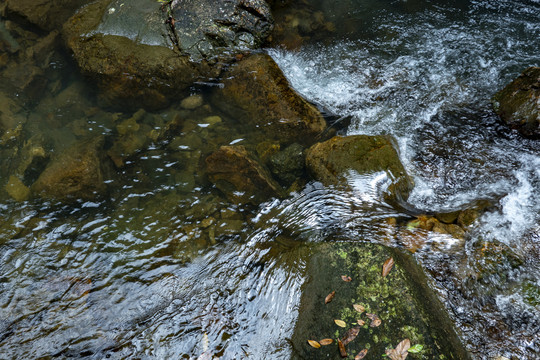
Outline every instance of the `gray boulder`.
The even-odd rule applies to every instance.
[[[105,104],[120,107],[131,106],[155,109],[167,106],[171,100],[178,98],[183,91],[197,81],[205,81],[219,76],[222,67],[234,58],[236,54],[260,47],[272,29],[272,20],[268,6],[262,0],[191,0],[175,1],[163,6],[156,2],[145,0],[133,0],[128,2],[116,0],[100,0],[85,7],[65,23],[63,33],[65,39],[83,73],[96,81],[101,90],[100,98]]]

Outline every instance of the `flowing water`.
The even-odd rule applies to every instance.
[[[176,107],[160,113],[137,114],[101,108],[84,80],[76,77],[68,56],[59,51],[52,58],[46,94],[20,91],[3,83],[1,90],[23,104],[17,114],[24,117],[23,140],[16,146],[2,148],[2,167],[17,171],[16,152],[34,144],[48,152],[59,152],[89,134],[112,136],[118,123],[135,117],[150,128],[158,128],[177,112],[189,119],[178,137],[150,142],[108,180],[109,194],[105,199],[59,203],[41,200],[13,201],[4,193],[0,201],[0,358],[101,358],[188,359],[211,353],[224,359],[288,359],[293,352],[290,340],[295,330],[307,265],[315,242],[352,241],[386,242],[387,219],[409,216],[384,201],[385,174],[349,175],[350,191],[328,188],[312,181],[284,200],[272,200],[256,208],[229,204],[196,170],[198,162],[222,144],[255,142],[229,117],[208,104],[190,113]],[[388,1],[354,0],[336,1],[312,0],[312,5],[337,25],[333,36],[322,43],[306,43],[300,50],[268,49],[296,90],[344,120],[350,120],[347,134],[389,134],[396,138],[402,162],[416,184],[405,208],[428,213],[456,211],[482,200],[491,204],[460,245],[449,236],[433,236],[416,254],[455,323],[466,346],[477,359],[503,356],[534,360],[540,352],[540,200],[540,142],[523,138],[502,126],[491,108],[490,97],[528,66],[540,66],[540,1]],[[223,119],[217,124],[204,122],[210,115]],[[6,185],[11,174],[1,173],[0,180]],[[32,171],[24,173],[24,178],[32,179]],[[398,237],[391,245],[402,246]]]

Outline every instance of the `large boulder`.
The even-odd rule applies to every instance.
[[[366,175],[377,173],[382,171],[386,173],[391,181],[388,189],[393,198],[402,199],[407,199],[409,193],[412,188],[412,183],[400,161],[398,154],[389,138],[384,136],[376,136],[357,135],[348,137],[338,136],[324,142],[313,145],[306,153],[306,166],[314,177],[326,185],[347,185],[347,174],[351,169],[361,175]]]
[[[257,129],[269,138],[285,143],[298,142],[311,145],[323,132],[326,128],[326,123],[319,110],[300,96],[297,92],[292,89],[287,79],[272,58],[265,54],[253,54],[243,58],[231,67],[228,72],[223,75],[222,87],[215,90],[212,96],[214,104],[234,118]]]
[[[156,1],[140,0],[125,1],[115,0],[101,0],[87,6],[65,23],[63,32],[66,41],[83,73],[94,79],[102,90],[100,97],[106,105],[143,107],[153,109],[165,106],[196,81],[204,81],[219,76],[223,64],[233,59],[236,53],[260,47],[272,28],[272,20],[268,9],[264,2],[257,0],[193,0],[175,1],[162,7]]]
[[[540,67],[530,67],[524,71],[521,75],[494,96],[494,108],[498,115],[511,127],[516,129],[526,137],[540,138]]]
[[[329,242],[317,244],[310,259],[306,262],[307,274],[294,333],[291,339],[294,351],[292,358],[311,359],[352,359],[363,350],[367,349],[367,359],[380,359],[387,351],[406,339],[419,351],[418,358],[433,359],[469,359],[469,355],[460,342],[453,325],[444,308],[431,288],[425,275],[411,255],[376,244],[362,243]],[[320,341],[322,339],[334,339],[330,345],[315,348],[309,344],[308,340]],[[383,265],[391,258],[395,263],[387,274],[383,274]],[[341,339],[344,344],[343,350],[348,354],[340,353],[336,339]],[[344,321],[340,326],[335,320]]]
[[[76,143],[51,159],[48,165],[31,187],[34,194],[46,199],[67,200],[83,199],[90,200],[104,194],[107,189],[106,181],[112,172],[111,165],[102,150],[104,143],[104,137],[101,136],[96,138],[92,138]]]
[[[267,200],[272,197],[277,197],[281,195],[282,191],[280,187],[270,175],[267,169],[260,165],[252,155],[248,153],[245,147],[240,145],[234,145],[232,146],[223,146],[209,156],[206,160],[208,174],[209,178],[231,201],[239,203],[248,203],[257,204]]]

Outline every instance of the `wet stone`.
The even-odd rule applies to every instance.
[[[200,95],[193,95],[191,96],[186,98],[182,100],[180,104],[181,108],[188,110],[193,110],[203,105],[203,97]]]
[[[522,135],[534,138],[540,138],[540,67],[530,67],[524,71],[521,75],[494,96],[493,102],[495,110],[501,118],[504,121],[511,127],[517,129]]]
[[[11,175],[9,178],[8,182],[5,187],[6,192],[16,201],[24,201],[28,199],[30,195],[30,189],[26,186],[24,184],[18,177]]]

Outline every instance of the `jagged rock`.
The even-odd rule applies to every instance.
[[[355,135],[346,137],[338,136],[324,142],[315,144],[306,151],[306,164],[308,169],[316,179],[327,185],[347,185],[345,176],[349,170],[353,170],[360,174],[370,174],[382,171],[386,172],[392,183],[388,188],[393,197],[406,199],[413,185],[401,163],[398,154],[388,137],[378,136]]]
[[[184,90],[197,81],[204,81],[218,76],[223,65],[234,58],[235,53],[258,47],[268,35],[272,25],[265,3],[259,0],[195,0],[173,1],[170,9],[166,6],[162,12],[158,2],[143,0],[133,0],[128,2],[117,0],[101,0],[87,6],[65,23],[63,34],[81,70],[96,81],[101,90],[100,98],[107,105],[118,107],[133,106],[154,109],[164,107],[172,100],[176,100]],[[171,13],[174,19],[174,26],[165,23]]]
[[[263,54],[253,54],[243,58],[235,64],[231,68],[223,77],[223,87],[215,90],[212,96],[212,100],[218,107],[243,123],[251,125],[264,133],[271,139],[277,139],[285,143],[300,142],[306,144],[312,144],[322,133],[326,127],[326,122],[316,107],[309,103],[293,90],[282,72],[270,56]]]
[[[530,67],[524,71],[521,75],[494,96],[493,102],[495,110],[502,119],[511,127],[516,129],[524,136],[536,138],[540,138],[540,67]]]
[[[105,182],[108,178],[111,172],[109,163],[101,151],[105,139],[101,136],[76,143],[51,159],[48,165],[31,187],[32,192],[36,195],[46,199],[67,200],[83,199],[87,200],[94,199],[98,196],[103,194],[107,191],[107,186]]]
[[[89,3],[92,0],[6,0],[6,9],[8,13],[14,13],[24,18],[31,23],[36,25],[45,30],[50,30],[59,29],[66,20],[75,13],[76,10],[85,4]]]
[[[273,180],[268,171],[251,156],[244,146],[238,145],[233,146],[223,146],[209,156],[206,160],[207,170],[210,181],[228,197],[231,201],[239,203],[250,203],[257,204],[267,200],[272,197],[279,197],[282,193],[282,191],[277,183]]]

